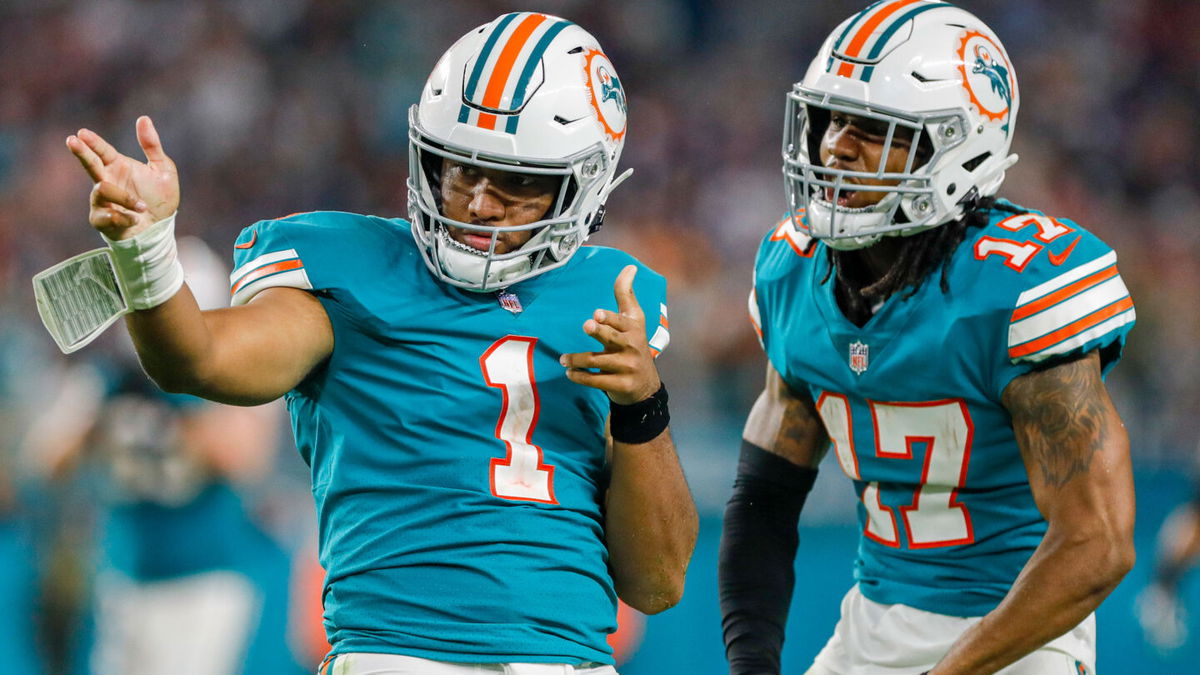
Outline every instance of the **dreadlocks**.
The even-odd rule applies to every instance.
[[[905,288],[904,299],[913,296],[933,272],[940,269],[940,287],[943,293],[949,292],[947,261],[971,229],[986,226],[991,210],[1000,210],[1017,213],[1010,204],[998,201],[993,197],[976,198],[973,203],[959,219],[906,238],[905,245],[891,268],[878,280],[868,283],[856,277],[853,271],[856,267],[848,256],[856,253],[826,248],[830,267],[820,283],[825,283],[836,269],[838,297],[848,317],[861,326],[872,314],[872,307]]]

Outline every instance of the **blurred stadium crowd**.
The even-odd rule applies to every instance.
[[[323,208],[399,217],[406,212],[407,114],[437,56],[465,29],[517,8],[561,14],[588,28],[605,45],[629,92],[630,128],[622,162],[637,171],[610,200],[608,223],[592,242],[627,249],[666,275],[670,282],[672,345],[660,365],[672,391],[681,454],[703,510],[717,514],[728,488],[740,424],[760,386],[764,362],[745,314],[752,262],[760,237],[785,213],[779,154],[785,91],[801,76],[820,39],[863,0],[782,3],[733,0],[501,1],[199,0],[4,0],[0,5],[0,459],[0,551],[7,577],[18,576],[20,551],[30,551],[27,580],[11,586],[43,603],[36,627],[56,669],[66,667],[71,618],[81,615],[97,516],[86,477],[53,484],[27,438],[79,362],[122,357],[119,339],[107,339],[68,359],[59,355],[38,322],[29,279],[44,267],[100,244],[86,222],[89,182],[62,141],[86,125],[134,155],[133,121],[140,114],[152,115],[182,177],[181,233],[203,239],[225,259],[238,230],[256,220]],[[1137,468],[1192,470],[1200,413],[1200,137],[1200,4],[1191,0],[977,0],[960,2],[989,23],[1004,40],[1017,70],[1022,96],[1013,149],[1022,157],[1000,193],[1014,201],[1078,221],[1113,245],[1138,308],[1138,325],[1110,385],[1129,428]],[[306,546],[307,477],[285,434],[272,472],[238,484],[247,508],[289,554]]]

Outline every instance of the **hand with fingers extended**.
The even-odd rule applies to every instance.
[[[559,362],[567,368],[567,376],[572,382],[604,390],[613,402],[620,405],[629,405],[646,400],[658,391],[661,384],[646,334],[645,316],[633,291],[633,281],[638,268],[629,264],[619,274],[613,287],[618,309],[617,313],[599,308],[583,325],[583,331],[604,345],[603,351],[563,354]]]
[[[89,223],[111,240],[121,240],[134,236],[154,223],[175,214],[179,204],[179,185],[177,171],[173,161],[164,153],[158,134],[150,118],[142,115],[136,122],[137,138],[147,161],[142,162],[122,154],[95,132],[84,128],[66,139],[66,145],[81,163],[94,182],[90,200]]]

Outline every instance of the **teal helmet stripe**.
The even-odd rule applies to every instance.
[[[902,15],[895,21],[881,34],[872,47],[866,59],[868,61],[876,59],[881,53],[892,36],[905,24],[916,16],[926,11],[943,7],[955,7],[948,3],[937,3],[919,6]],[[865,82],[869,82],[873,73],[874,66],[866,66],[859,77]]]
[[[837,53],[848,34],[849,35],[856,24],[865,16],[881,5],[884,4],[890,0],[879,0],[861,11],[848,22],[845,29],[834,43],[826,67],[827,72],[831,71],[834,59],[833,54]]]
[[[464,102],[473,99],[483,71],[492,51],[499,39],[511,22],[524,13],[510,13],[500,18],[497,22],[496,26],[488,37],[480,52],[463,93],[464,103],[460,110],[458,121],[464,123],[468,122],[471,110]]]
[[[513,93],[513,101],[510,107],[518,113],[510,116],[506,124],[506,132],[515,134],[519,121],[519,112],[525,101],[529,82],[549,45],[562,30],[575,24],[565,20],[561,20],[548,28],[532,50],[521,73]]]

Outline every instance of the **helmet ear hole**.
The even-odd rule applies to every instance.
[[[969,173],[973,171],[991,156],[991,151],[985,152],[970,159],[962,164],[963,169]]]

